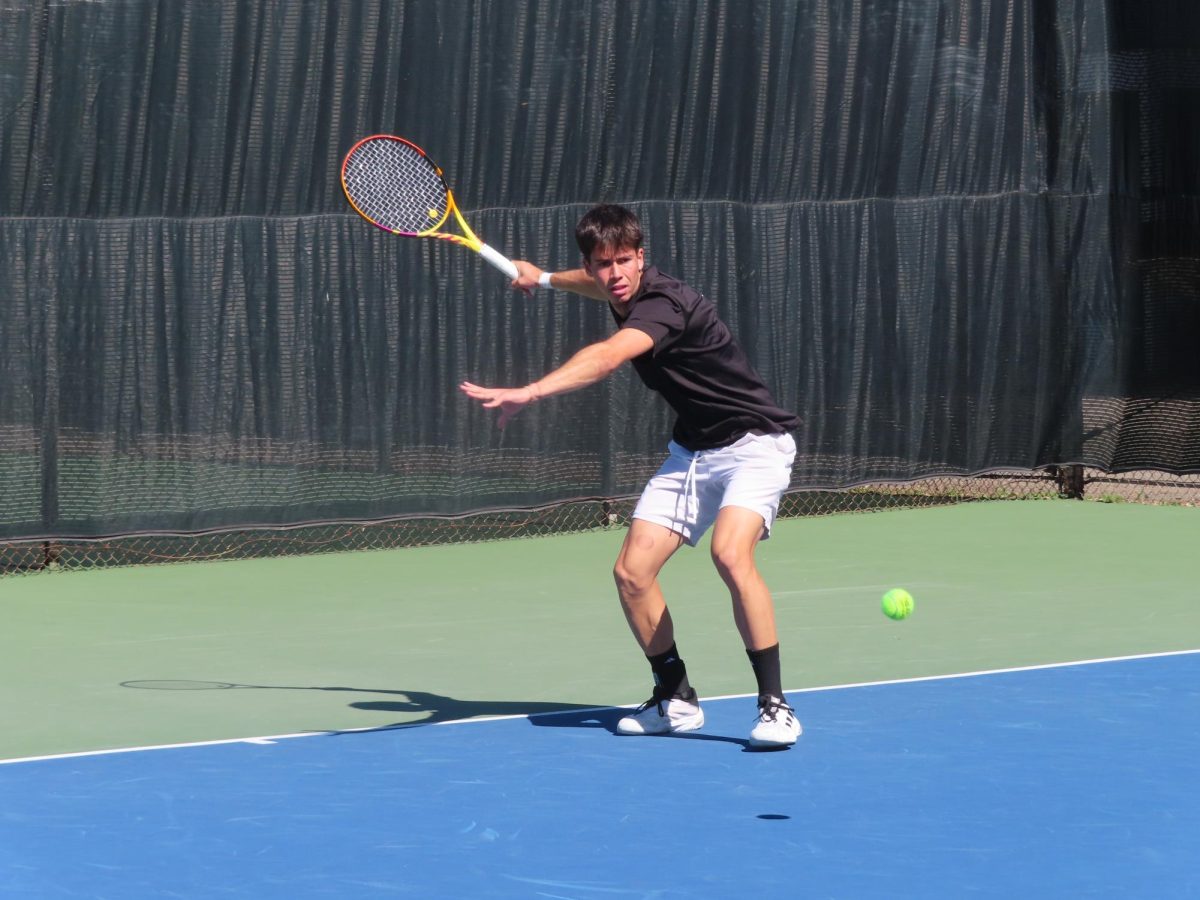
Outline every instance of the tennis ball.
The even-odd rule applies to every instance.
[[[909,592],[901,588],[893,588],[883,595],[881,604],[883,613],[891,619],[900,620],[907,618],[912,612],[914,608],[914,601]]]

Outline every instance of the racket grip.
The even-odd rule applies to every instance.
[[[515,280],[518,276],[518,270],[512,261],[502,254],[486,244],[482,244],[479,251],[485,260],[505,274],[511,279]]]

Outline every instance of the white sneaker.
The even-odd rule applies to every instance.
[[[795,716],[794,711],[784,699],[768,695],[759,696],[759,711],[756,723],[750,734],[749,743],[751,747],[758,749],[783,748],[794,744],[802,731],[801,724]]]
[[[660,696],[656,688],[654,695],[639,707],[637,711],[620,719],[617,725],[617,733],[629,735],[654,735],[697,730],[704,725],[704,715],[699,705],[695,689],[689,688],[684,694],[668,697]]]

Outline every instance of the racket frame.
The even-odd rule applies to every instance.
[[[341,185],[348,202],[357,214],[373,225],[393,235],[415,238],[432,238],[451,242],[479,253],[485,260],[512,279],[518,278],[518,271],[510,259],[481,240],[469,226],[458,207],[452,190],[446,182],[443,171],[420,146],[405,138],[388,134],[377,134],[363,138],[355,143],[344,157],[340,174]],[[364,211],[355,200],[347,184],[346,173],[352,157],[364,144],[381,140],[394,141],[406,145],[417,153],[427,162],[438,179],[445,193],[446,199],[445,209],[440,217],[432,226],[418,232],[407,231],[390,227],[379,222]],[[452,213],[462,234],[440,231]]]

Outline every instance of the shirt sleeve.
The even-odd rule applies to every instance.
[[[647,334],[654,342],[653,351],[655,355],[668,348],[682,335],[686,324],[686,320],[683,309],[678,302],[666,295],[655,293],[639,298],[628,318],[622,324],[621,328],[634,328]]]

